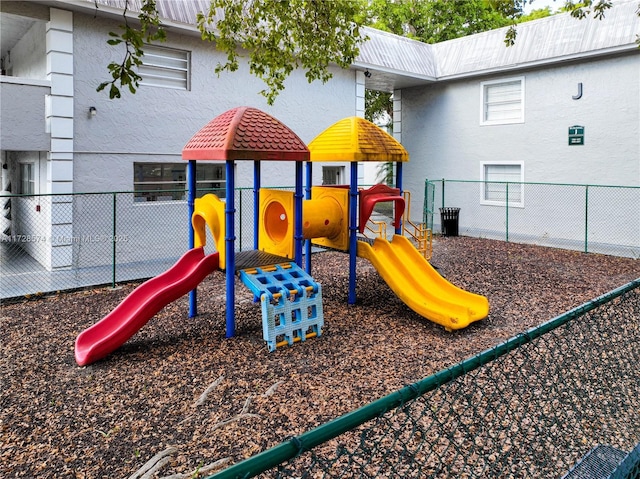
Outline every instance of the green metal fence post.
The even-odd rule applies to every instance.
[[[427,225],[427,211],[428,205],[427,201],[428,195],[428,179],[425,179],[424,191],[423,210],[423,223]]]
[[[113,192],[113,214],[112,237],[112,288],[116,288],[116,211],[117,193]]]
[[[423,222],[426,226],[426,228],[432,230],[433,228],[433,219],[435,204],[435,184],[427,179],[425,179],[424,199],[423,212]]]
[[[441,207],[443,207],[444,209],[445,203],[445,180],[443,177],[442,182],[442,198]]]
[[[584,248],[584,252],[588,254],[588,199],[589,185],[585,185],[585,231]]]

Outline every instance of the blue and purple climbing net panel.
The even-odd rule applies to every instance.
[[[240,271],[240,277],[243,282],[253,293],[255,298],[261,301],[263,325],[263,337],[270,351],[274,351],[278,347],[286,345],[292,345],[296,342],[305,340],[310,337],[319,337],[324,324],[321,285],[302,269],[292,262],[272,266],[251,268]]]

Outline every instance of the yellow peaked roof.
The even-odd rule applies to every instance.
[[[402,145],[390,135],[374,124],[360,117],[349,117],[335,123],[320,134],[308,144],[311,161],[340,161],[359,162],[374,161],[379,162],[400,161],[404,162],[409,161],[409,154]]]

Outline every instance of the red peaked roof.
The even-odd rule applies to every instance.
[[[309,161],[310,152],[302,140],[291,130],[277,119],[258,109],[249,107],[237,107],[219,115],[207,124],[192,137],[182,150],[182,158],[186,160],[209,160],[214,161],[243,160]]]

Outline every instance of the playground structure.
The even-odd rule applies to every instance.
[[[429,263],[431,232],[409,220],[407,205],[408,192],[402,192],[402,163],[409,160],[408,153],[395,139],[370,122],[358,117],[346,118],[329,127],[306,146],[295,133],[270,115],[251,107],[238,107],[219,115],[197,132],[183,149],[183,159],[187,160],[188,202],[191,223],[188,252],[169,271],[140,285],[111,313],[77,337],[75,351],[77,364],[85,365],[105,357],[123,344],[165,305],[189,292],[189,317],[197,316],[197,286],[210,272],[224,270],[226,282],[226,337],[235,336],[235,277],[236,273],[261,304],[264,338],[270,350],[321,335],[324,323],[321,285],[312,278],[311,248],[313,244],[345,252],[349,257],[349,304],[356,303],[356,256],[369,260],[398,297],[417,313],[449,330],[460,329],[488,315],[489,305],[486,298],[460,289],[444,279]],[[234,161],[254,161],[254,250],[235,252]],[[196,199],[196,161],[224,161],[226,168],[226,201],[210,193]],[[261,188],[261,161],[293,161],[295,165],[295,192]],[[357,179],[357,164],[364,161],[395,162],[397,186],[376,185],[368,189],[359,189]],[[350,185],[312,186],[313,162],[350,162]],[[377,232],[369,224],[375,205],[381,202],[390,202],[393,207],[394,238],[388,242],[385,223],[375,224]],[[217,251],[209,256],[203,253],[209,228]],[[306,191],[303,191],[303,165],[306,161]],[[376,238],[368,236],[374,230]]]

